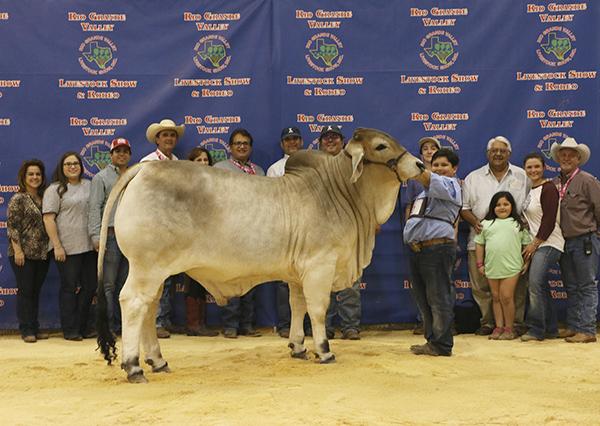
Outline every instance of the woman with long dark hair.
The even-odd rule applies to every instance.
[[[97,284],[96,271],[96,255],[88,231],[88,202],[90,190],[90,181],[82,178],[83,166],[81,157],[75,152],[68,152],[62,155],[53,176],[53,182],[44,193],[43,204],[43,214],[44,224],[51,242],[61,281],[59,300],[61,323],[65,339],[77,341],[95,336],[95,332],[88,329],[88,323],[90,308]]]
[[[545,162],[543,156],[536,152],[527,155],[523,163],[526,173],[532,184],[532,188],[524,203],[523,212],[528,224],[533,240],[523,251],[525,260],[530,262],[529,273],[529,308],[527,312],[526,322],[529,329],[527,333],[521,336],[521,341],[540,341],[547,337],[551,338],[558,337],[558,326],[557,315],[548,280],[548,273],[550,268],[558,263],[564,248],[564,239],[561,233],[559,208],[560,204],[559,192],[551,180],[544,178]]]
[[[49,262],[47,258],[48,236],[44,227],[42,216],[42,197],[46,184],[44,163],[39,160],[32,159],[23,162],[18,172],[18,180],[19,190],[9,201],[7,212],[7,233],[9,241],[8,253],[9,261],[15,275],[18,290],[17,297],[17,315],[19,323],[19,329],[23,340],[28,343],[33,343],[40,339],[47,339],[48,335],[39,331],[38,313],[40,292],[48,270]]]

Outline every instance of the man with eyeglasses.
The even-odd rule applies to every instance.
[[[262,335],[254,327],[254,308],[255,288],[242,296],[230,299],[228,304],[222,308],[223,332],[224,337],[229,338],[237,338],[238,334],[253,337],[258,337]],[[229,144],[231,156],[229,159],[216,163],[214,167],[240,173],[244,173],[252,175],[264,176],[265,174],[262,168],[249,160],[252,152],[253,139],[250,133],[246,129],[238,128],[231,133],[229,140]],[[249,198],[248,203],[253,202]]]
[[[131,146],[127,139],[120,137],[112,140],[110,148],[110,155],[111,163],[92,178],[89,200],[88,231],[96,252],[99,248],[100,232],[103,211],[112,188],[120,176],[127,170],[131,155]],[[128,275],[128,262],[122,253],[116,241],[114,230],[114,209],[110,215],[103,267],[103,288],[106,299],[110,330],[116,334],[120,332],[120,313],[118,297]]]
[[[157,148],[156,150],[142,158],[139,162],[178,160],[173,151],[184,132],[185,128],[183,124],[177,126],[173,120],[169,119],[164,119],[157,123],[153,123],[146,129],[146,138],[151,143],[156,144]],[[167,328],[171,326],[170,314],[171,312],[171,293],[172,283],[176,276],[172,276],[165,280],[156,319],[157,334],[158,338],[170,338],[170,333]]]
[[[285,173],[285,165],[290,155],[303,148],[303,142],[300,130],[296,127],[286,127],[282,129],[280,137],[280,146],[284,154],[283,158],[279,159],[268,168],[266,175],[270,177],[282,177]],[[277,284],[277,306],[278,318],[277,331],[280,337],[289,339],[291,316],[289,301],[289,288],[287,283],[280,281]],[[305,317],[304,329],[305,327],[305,335],[311,335],[312,333],[309,321]]]
[[[486,216],[491,198],[496,193],[500,191],[509,191],[515,199],[518,214],[521,214],[524,202],[529,191],[530,184],[525,172],[522,168],[512,165],[509,161],[512,149],[510,141],[505,136],[497,136],[488,141],[486,153],[488,163],[468,174],[463,185],[463,206],[461,212],[461,216],[471,227],[468,244],[468,267],[472,288],[473,297],[478,304],[482,315],[479,329],[474,333],[482,336],[491,334],[495,323],[493,315],[491,290],[486,278],[478,272],[474,237],[482,231],[481,221]],[[515,332],[522,335],[525,331],[523,324],[527,289],[526,281],[521,278],[518,283],[515,295]]]
[[[335,335],[335,329],[333,323],[335,315],[339,316],[342,335],[342,339],[355,340],[360,340],[361,299],[359,286],[361,279],[359,278],[352,286],[341,291],[331,293],[329,310],[327,311],[326,324],[326,334],[328,339],[333,339]],[[335,125],[327,125],[322,128],[319,140],[319,149],[327,154],[335,156],[339,154],[343,148],[344,136],[339,126]]]

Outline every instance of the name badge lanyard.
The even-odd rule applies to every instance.
[[[558,188],[561,201],[564,197],[567,191],[568,187],[575,176],[579,173],[580,169],[578,167],[571,175],[565,183],[563,186],[563,184],[559,182],[559,186]]]

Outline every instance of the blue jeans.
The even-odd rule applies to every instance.
[[[412,293],[422,315],[425,335],[426,340],[441,354],[446,355],[451,354],[453,346],[453,338],[451,329],[454,317],[453,307],[455,303],[452,277],[452,273],[456,257],[456,248],[454,244],[440,244],[422,248],[420,252],[412,252],[410,258],[410,264],[412,287]]]
[[[277,282],[277,310],[278,316],[277,331],[286,330],[290,330],[291,318],[291,313],[289,301],[289,288],[287,283],[279,281],[281,282]],[[311,330],[311,324],[308,315],[305,315],[304,322],[305,335]]]
[[[339,316],[341,329],[343,333],[350,330],[354,330],[359,331],[361,315],[361,310],[360,285],[361,277],[351,287],[340,291],[331,293],[330,300],[330,304],[326,316],[326,330],[333,332],[334,330],[333,320],[336,314]]]
[[[119,301],[119,294],[127,278],[129,267],[127,258],[125,258],[118,246],[114,233],[109,233],[107,239],[103,267],[103,285],[107,303],[107,312],[109,320],[110,329],[115,332],[121,331],[121,315]]]
[[[561,256],[561,252],[555,248],[550,246],[545,246],[536,250],[532,258],[529,270],[529,308],[527,312],[526,324],[529,328],[528,333],[540,339],[544,338],[545,334],[552,335],[558,335],[557,314],[551,294],[547,276],[550,268],[558,262]]]
[[[14,272],[18,289],[17,298],[17,316],[19,323],[19,328],[22,336],[36,335],[39,331],[38,313],[39,311],[39,298],[42,286],[46,277],[49,266],[49,260],[34,260],[26,258],[23,266],[17,266],[14,260],[14,256],[9,257],[10,264]]]
[[[168,277],[164,282],[163,289],[160,299],[157,313],[156,322],[156,327],[166,327],[171,326],[171,289],[176,275]]]
[[[94,250],[83,253],[71,255],[67,255],[65,262],[56,262],[57,267],[61,283],[60,284],[59,302],[61,323],[62,330],[65,336],[72,337],[79,335],[87,334],[89,326],[88,322],[92,300],[95,294],[97,286],[97,254]],[[53,252],[49,256],[53,257]]]
[[[600,251],[600,241],[595,234],[591,233],[565,240],[565,249],[560,261],[563,284],[567,293],[567,327],[573,331],[589,334],[596,334],[596,314],[598,302],[598,289],[595,280],[597,274]],[[586,241],[590,242],[592,254],[585,255],[584,245]]]
[[[222,313],[223,329],[242,330],[249,330],[253,328],[254,316],[254,304],[255,290],[253,289],[241,297],[231,298],[228,304],[222,307]]]

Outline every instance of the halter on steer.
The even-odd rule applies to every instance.
[[[365,158],[362,160],[364,164],[373,164],[385,166],[394,172],[399,182],[402,183],[403,181],[399,176],[397,170],[397,163],[404,155],[408,153],[406,149],[404,152],[397,157],[389,160],[386,162],[381,162],[370,160]],[[417,165],[422,171],[426,168],[421,161],[417,161]],[[351,158],[351,156],[345,149],[344,151],[345,155]]]

